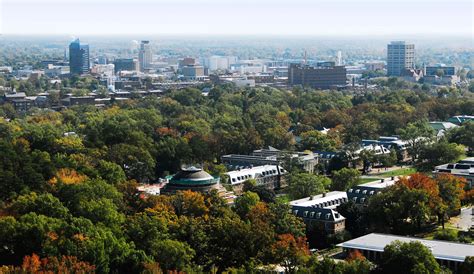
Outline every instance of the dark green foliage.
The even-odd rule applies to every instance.
[[[439,265],[436,261],[430,250],[421,243],[416,241],[405,243],[395,241],[391,244],[385,247],[380,264],[380,268],[383,273],[411,273],[415,274],[422,273],[442,273]]]

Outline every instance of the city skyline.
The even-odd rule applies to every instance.
[[[115,1],[107,0],[91,1],[67,0],[63,1],[53,0],[2,0],[0,4],[1,19],[0,26],[2,34],[36,35],[49,34],[90,35],[150,34],[199,35],[321,35],[333,36],[344,35],[445,35],[472,36],[472,22],[473,6],[471,1],[463,0],[448,1],[408,0],[398,1],[390,0],[380,1],[368,0],[360,2],[353,2],[346,0],[320,0],[316,1],[298,0],[292,2],[263,0],[253,2],[249,0],[202,0],[198,1],[182,0],[175,1],[165,0]],[[456,20],[444,20],[444,18],[453,18],[454,13]],[[76,15],[71,17],[71,11]]]

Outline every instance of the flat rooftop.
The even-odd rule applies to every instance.
[[[416,238],[385,234],[372,233],[337,245],[337,246],[345,248],[357,249],[383,252],[385,246],[397,240],[403,242],[407,242],[418,241],[430,249],[436,259],[463,262],[467,256],[474,256],[474,245],[457,243],[453,242],[432,240],[427,240]]]
[[[289,205],[293,206],[310,207],[314,205],[330,201],[337,199],[343,198],[347,199],[347,193],[342,191],[333,191],[325,194],[325,196],[322,194],[310,197],[303,198],[298,200],[291,201]]]

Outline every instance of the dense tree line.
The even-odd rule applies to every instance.
[[[9,119],[0,119],[0,264],[20,266],[24,257],[38,269],[50,266],[38,262],[37,256],[59,264],[63,261],[103,273],[114,271],[136,272],[148,269],[208,271],[236,268],[250,271],[261,265],[280,264],[290,271],[308,265],[311,259],[306,243],[304,223],[289,213],[289,206],[276,200],[274,194],[251,184],[246,185],[246,194],[237,199],[234,207],[230,207],[214,193],[207,195],[185,192],[170,196],[144,198],[136,192],[137,182],[155,182],[158,177],[176,172],[182,163],[202,163],[209,172],[219,176],[225,170],[219,163],[219,156],[230,153],[245,154],[267,145],[283,149],[333,150],[361,139],[394,134],[407,125],[423,119],[444,120],[452,115],[469,113],[474,107],[473,99],[455,97],[439,98],[420,91],[384,91],[358,96],[337,92],[312,91],[297,88],[292,91],[264,88],[238,89],[232,86],[216,86],[206,97],[197,89],[177,90],[163,97],[133,100],[102,109],[90,106],[77,106],[58,112],[35,109],[26,115],[15,114],[5,104],[0,111],[0,115]],[[295,172],[290,187],[295,198],[332,189],[327,178]],[[414,199],[424,202],[419,208],[432,216],[444,213],[441,208],[431,208],[429,194],[407,184],[394,189],[405,195],[407,204]],[[334,174],[336,183],[332,187],[341,190],[359,182],[355,180],[345,183],[347,176],[358,175],[352,170],[342,170]],[[394,216],[388,223],[417,220],[422,224],[427,220],[420,214],[410,210]],[[469,146],[465,131],[459,130],[449,136],[449,141]],[[323,127],[332,128],[327,136],[320,134],[317,130]],[[379,199],[390,199],[390,194],[382,194]],[[459,204],[444,197],[446,203]]]

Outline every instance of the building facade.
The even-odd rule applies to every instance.
[[[342,66],[335,66],[332,62],[329,66],[329,63],[325,62],[318,66],[313,66],[298,64],[290,64],[288,72],[288,82],[290,86],[299,85],[319,89],[327,89],[339,86],[346,86],[347,73],[346,68]]]
[[[409,44],[404,41],[394,41],[387,45],[387,76],[402,76],[405,70],[414,68],[415,54],[415,44]]]
[[[79,39],[74,40],[69,46],[69,58],[70,74],[77,75],[86,74],[89,72],[90,64],[89,45],[85,44],[81,44]]]
[[[128,58],[119,58],[121,59],[116,59],[114,62],[114,66],[115,73],[117,73],[121,71],[136,71],[137,69],[138,62],[136,59]]]
[[[152,54],[151,45],[149,41],[141,41],[139,52],[139,61],[140,71],[145,71],[150,68],[151,68],[152,60]]]
[[[227,172],[228,182],[226,182],[232,186],[234,192],[238,194],[242,193],[243,191],[244,182],[248,180],[252,179],[256,181],[257,186],[261,185],[266,187],[270,189],[278,189],[285,183],[284,176],[288,172],[278,165],[263,165],[254,167],[236,170]]]
[[[186,79],[191,80],[196,80],[204,78],[205,74],[204,71],[204,67],[199,65],[188,65],[181,68],[181,72]]]

